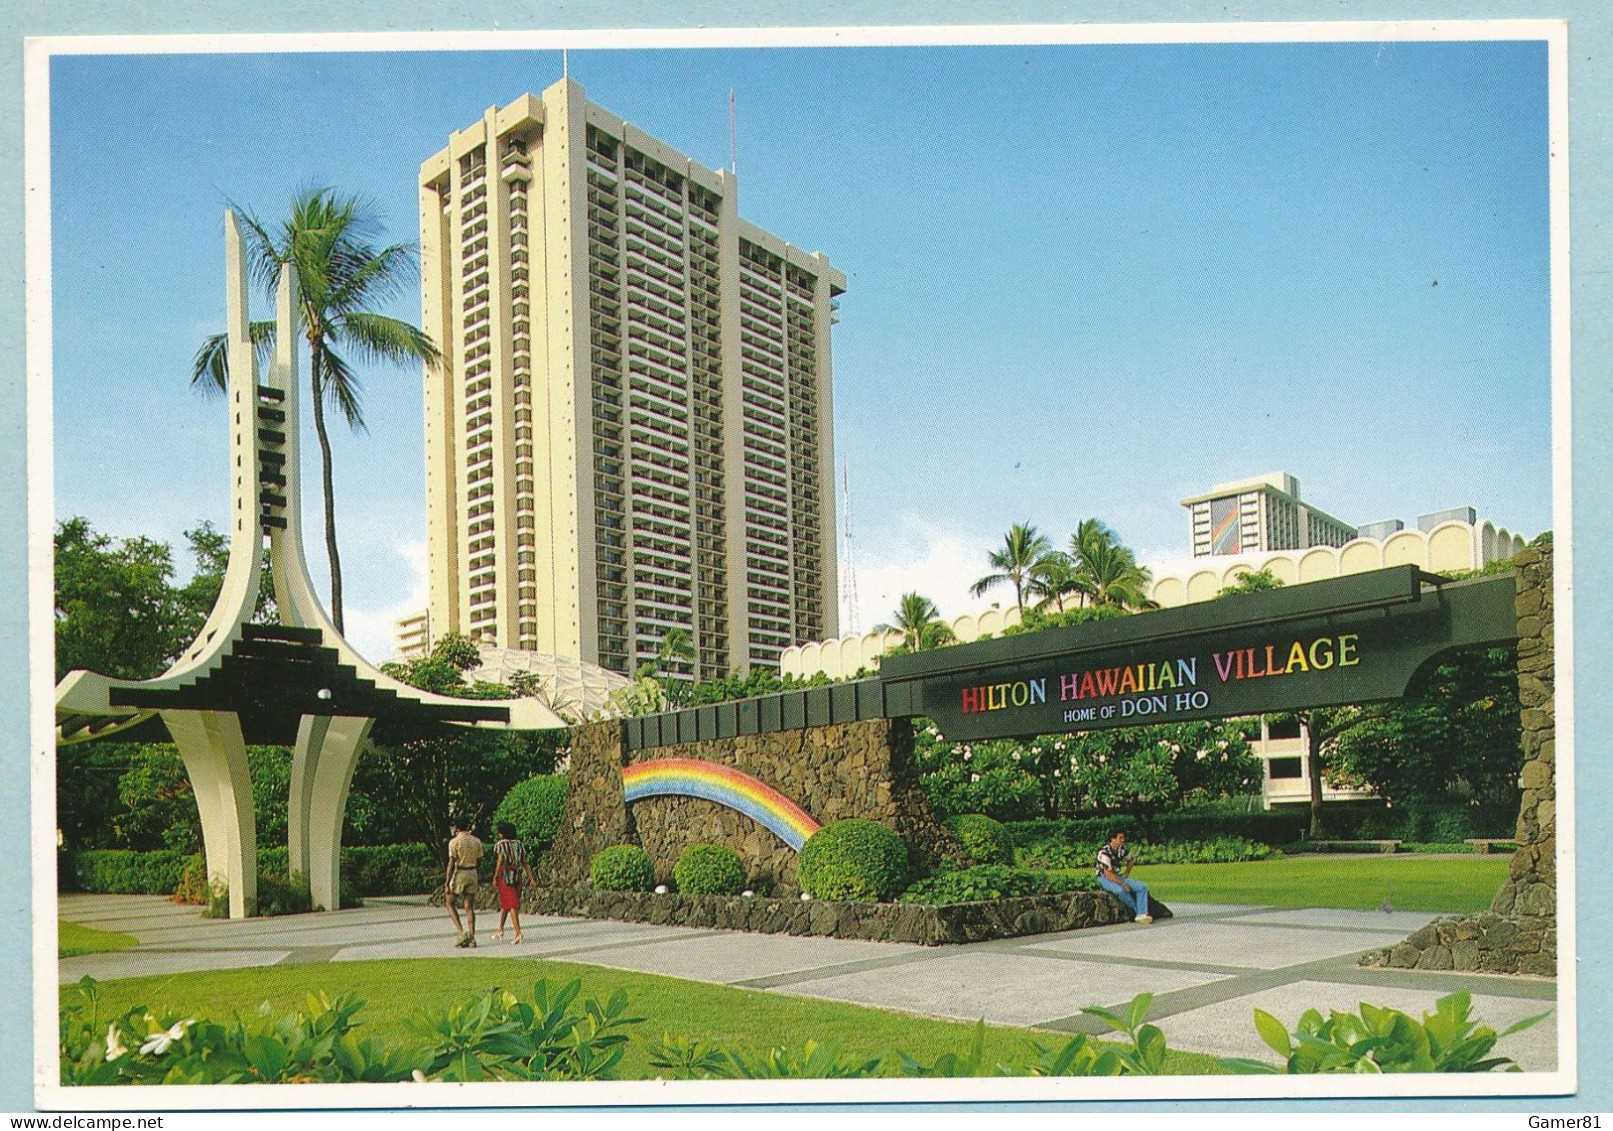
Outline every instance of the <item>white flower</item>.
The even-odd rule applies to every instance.
[[[977,774],[970,774],[970,782],[977,782],[980,780],[980,776]]]
[[[114,1061],[126,1054],[129,1050],[122,1044],[120,1035],[114,1022],[108,1026],[106,1042],[107,1051],[105,1059],[108,1063]]]
[[[421,1069],[417,1068],[412,1071],[412,1081],[418,1083],[428,1083],[427,1078]]]
[[[1056,768],[1053,771],[1053,775],[1056,779],[1061,776],[1061,771]]]
[[[162,1056],[172,1044],[184,1038],[187,1025],[194,1024],[194,1018],[178,1022],[165,1031],[159,1031],[151,1034],[140,1048],[141,1055]]]
[[[750,889],[747,889],[742,892],[742,896],[746,898],[754,897],[754,891]]]
[[[654,892],[657,894],[666,894],[669,890],[667,886],[663,884],[655,886]]]
[[[966,762],[970,761],[972,756],[971,752],[966,750],[962,756],[962,760]]]
[[[1012,752],[1013,761],[1014,759],[1017,763],[1021,758],[1020,751],[1016,750]]]

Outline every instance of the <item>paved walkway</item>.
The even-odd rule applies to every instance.
[[[1556,1005],[1555,981],[1481,975],[1365,969],[1354,964],[1360,952],[1396,942],[1435,917],[1425,914],[1172,903],[1175,919],[943,948],[526,916],[523,946],[495,943],[483,913],[477,950],[456,950],[446,913],[419,900],[374,898],[361,908],[325,914],[231,921],[209,920],[157,896],[63,895],[60,916],[87,926],[134,935],[141,944],[132,950],[60,960],[59,982],[251,966],[422,957],[559,959],[771,992],[835,1000],[931,1016],[1075,1032],[1104,1030],[1079,1011],[1088,1004],[1120,1005],[1142,991],[1156,995],[1151,1015],[1173,1047],[1227,1056],[1271,1057],[1253,1029],[1253,1009],[1263,1008],[1291,1025],[1306,1008],[1355,1010],[1361,1000],[1418,1014],[1447,992],[1468,989],[1482,1020],[1498,1029]],[[1556,1015],[1530,1029],[1503,1039],[1497,1049],[1533,1072],[1556,1068]]]

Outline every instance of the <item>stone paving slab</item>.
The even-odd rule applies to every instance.
[[[1404,932],[1389,931],[1379,934],[1358,931],[1340,932],[1220,923],[1165,920],[1152,925],[1086,937],[1084,932],[1025,946],[1026,953],[1046,950],[1075,955],[1096,955],[1186,963],[1213,963],[1256,970],[1267,970],[1351,954],[1396,943],[1404,937]]]
[[[1364,912],[1338,909],[1306,908],[1302,909],[1261,910],[1251,913],[1225,917],[1222,922],[1281,925],[1304,927],[1384,930],[1407,935],[1438,918],[1437,914],[1422,912]]]
[[[1256,912],[1268,909],[1258,905],[1212,904],[1204,903],[1182,903],[1172,900],[1167,904],[1176,919],[1199,917],[1224,917],[1239,913]]]
[[[927,961],[776,986],[779,992],[873,1006],[934,1017],[1024,1026],[1038,1024],[1078,1013],[1084,1006],[1119,1004],[1143,992],[1160,992],[1202,985],[1220,979],[1220,975],[1186,971],[1132,968],[1109,964],[1072,962],[1020,952],[1009,954],[975,951],[958,953],[946,952]]]
[[[576,960],[609,967],[726,984],[895,955],[934,953],[933,949],[907,944],[847,940],[808,936],[765,935],[723,931],[702,932],[700,936],[618,949],[603,949],[576,956]]]
[[[1359,985],[1306,979],[1156,1020],[1172,1048],[1277,1062],[1277,1055],[1261,1041],[1254,1026],[1254,1009],[1263,1009],[1288,1025],[1290,1032],[1305,1009],[1358,1011],[1360,1002],[1397,1009],[1417,1017],[1433,1010],[1441,992],[1384,985]],[[1511,1057],[1529,1071],[1553,1071],[1557,1067],[1555,1014],[1523,1032],[1503,1038],[1497,1045],[1497,1054]],[[1499,1032],[1518,1021],[1551,1009],[1551,1003],[1515,997],[1474,993],[1474,1011],[1481,1021]]]
[[[88,955],[58,961],[58,982],[63,985],[74,983],[87,974],[101,981],[114,979],[180,973],[204,970],[220,970],[273,965],[283,960],[291,952],[283,950],[227,951],[218,950],[149,953],[137,951]]]

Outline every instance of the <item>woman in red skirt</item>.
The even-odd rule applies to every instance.
[[[514,935],[512,945],[521,944],[523,937],[519,916],[519,906],[522,880],[535,885],[535,880],[527,860],[525,846],[516,837],[516,829],[506,821],[498,826],[499,839],[494,845],[495,875],[500,914],[498,930],[494,934],[494,939],[503,939],[506,916],[512,921]]]

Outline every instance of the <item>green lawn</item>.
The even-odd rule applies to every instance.
[[[121,979],[100,983],[99,1015],[107,1018],[136,1004],[219,1020],[250,1015],[266,1000],[275,1013],[298,1010],[308,992],[350,993],[367,1002],[359,1016],[368,1033],[389,1043],[422,1044],[407,1022],[420,1011],[440,1011],[499,986],[526,997],[537,979],[546,977],[553,987],[581,977],[583,996],[605,1001],[619,987],[627,992],[631,1016],[645,1017],[621,1067],[621,1079],[649,1078],[649,1043],[665,1034],[714,1040],[736,1050],[764,1050],[775,1045],[799,1049],[809,1039],[838,1041],[847,1056],[866,1057],[902,1050],[927,1063],[943,1052],[967,1053],[973,1036],[973,1024],[931,1020],[871,1008],[792,997],[570,963],[521,960],[416,959],[270,967]],[[1034,1061],[1033,1043],[1061,1048],[1068,1035],[989,1025],[984,1045],[988,1061]],[[1215,1070],[1215,1059],[1200,1054],[1174,1053],[1171,1067],[1178,1075],[1208,1074]],[[890,1055],[881,1073],[894,1075],[900,1059]],[[62,1002],[79,1000],[75,987],[63,986]]]
[[[138,940],[132,936],[93,929],[67,920],[58,919],[58,958],[65,958],[88,954],[122,950],[137,945]]]
[[[1377,910],[1387,898],[1395,910],[1453,913],[1470,913],[1486,909],[1507,877],[1510,856],[1443,857],[1411,854],[1373,855],[1305,855],[1229,864],[1139,864],[1134,872],[1163,902],[1247,904],[1290,907],[1320,907],[1365,910]]]

